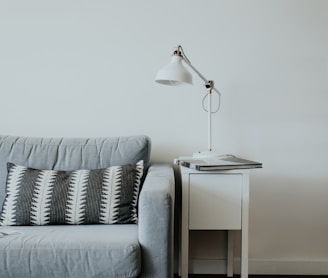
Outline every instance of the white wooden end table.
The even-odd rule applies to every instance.
[[[175,163],[179,164],[182,184],[182,207],[180,261],[181,278],[188,278],[189,258],[189,230],[228,230],[227,274],[229,277],[233,276],[233,232],[236,230],[241,230],[241,278],[248,278],[248,232],[249,210],[249,168],[261,168],[262,164],[258,163],[246,165],[240,169],[225,170],[225,167],[219,168],[221,167],[205,168],[196,169],[195,164],[182,163],[178,158]]]

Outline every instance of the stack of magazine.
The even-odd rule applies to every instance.
[[[257,162],[239,158],[233,155],[224,155],[226,156],[221,156],[217,158],[200,159],[191,157],[182,157],[175,159],[175,163],[179,165],[200,171],[228,170],[239,169],[245,169],[262,168],[262,163]]]

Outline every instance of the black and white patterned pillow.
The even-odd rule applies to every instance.
[[[0,225],[36,225],[59,224],[112,224],[137,223],[137,204],[141,180],[143,173],[143,161],[137,162],[139,163],[120,166],[113,166],[105,169],[89,170],[62,171],[50,170],[41,170],[29,168],[11,163],[8,163],[8,172],[6,192],[6,196],[0,217]]]

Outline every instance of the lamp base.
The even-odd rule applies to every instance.
[[[220,159],[224,157],[226,157],[226,155],[223,155],[219,153],[214,151],[211,151],[207,150],[209,151],[204,151],[193,153],[193,158],[196,159]]]

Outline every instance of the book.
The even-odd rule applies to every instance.
[[[197,159],[190,157],[182,157],[175,160],[175,163],[182,166],[200,171],[209,171],[222,170],[245,169],[262,168],[262,163],[257,162],[248,160],[231,155],[225,155],[227,156],[222,156],[218,158],[201,159]]]

